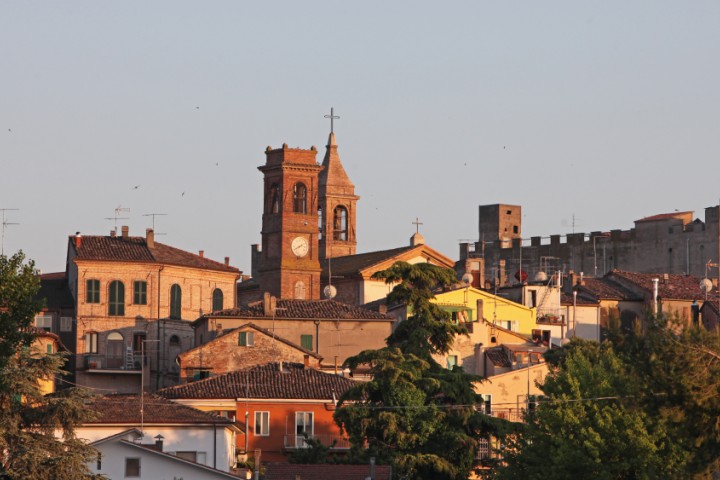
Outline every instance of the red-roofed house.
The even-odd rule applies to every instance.
[[[235,306],[235,286],[241,271],[229,265],[229,258],[223,263],[205,258],[204,253],[194,254],[155,241],[153,231],[148,229],[145,237],[129,237],[128,227],[122,227],[122,235],[96,236],[75,235],[69,238],[67,261],[67,283],[75,303],[77,348],[76,369],[76,383],[119,392],[138,392],[140,388],[142,350],[146,352],[145,387],[154,389],[177,383],[180,374],[175,359],[179,353],[194,346],[189,320],[209,311]]]
[[[350,447],[333,420],[336,400],[356,382],[338,375],[326,373],[294,363],[269,363],[190,383],[160,390],[157,394],[181,404],[204,410],[217,410],[219,406],[234,402],[236,406],[238,419],[246,418],[247,435],[238,439],[238,447],[245,452],[261,451],[261,461],[286,461],[285,453],[298,448],[305,448],[304,434],[330,445],[335,441],[335,449],[341,450]]]

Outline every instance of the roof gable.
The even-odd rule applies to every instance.
[[[426,245],[422,245],[400,247],[392,249],[326,259],[322,265],[324,274],[327,275],[328,267],[328,261],[334,275],[349,277],[358,275],[369,276],[375,272],[389,268],[396,262],[413,260],[421,257],[433,264],[447,268],[453,268],[455,261]]]
[[[140,398],[138,394],[116,394],[114,395],[98,396],[94,397],[86,404],[86,408],[96,413],[96,417],[92,420],[84,423],[88,425],[99,424],[123,424],[140,425],[142,420],[146,424],[210,424],[233,425],[231,420],[176,403],[156,395],[146,394],[143,402],[144,418],[141,420],[140,405]]]

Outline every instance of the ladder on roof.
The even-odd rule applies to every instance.
[[[134,354],[131,346],[126,346],[124,370],[135,370]]]

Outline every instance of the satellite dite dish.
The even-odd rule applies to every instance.
[[[707,293],[711,291],[713,287],[713,284],[711,280],[707,278],[701,280],[699,287],[702,292]]]
[[[337,288],[331,285],[327,285],[323,290],[324,296],[328,299],[333,299],[337,294]]]
[[[468,285],[471,285],[473,281],[473,275],[470,273],[466,273],[461,277],[462,282]]]
[[[534,278],[536,282],[543,282],[547,281],[548,278],[547,273],[543,271],[538,271],[540,272],[537,272]]]

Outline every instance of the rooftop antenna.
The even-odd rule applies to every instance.
[[[0,241],[0,255],[4,255],[4,242],[5,230],[7,226],[14,225],[19,225],[19,223],[12,222],[8,222],[5,217],[5,211],[20,211],[16,208],[2,208],[0,210],[2,213],[2,237]]]
[[[155,233],[155,235],[166,235],[166,233],[159,233],[155,232],[155,217],[158,216],[165,216],[169,214],[163,213],[151,213],[149,214],[142,214],[142,216],[148,216],[152,217],[152,228]]]
[[[130,218],[128,217],[121,217],[122,212],[130,212],[130,208],[124,208],[120,205],[114,209],[114,216],[112,217],[105,217],[105,220],[114,220],[114,228],[116,232],[117,230],[117,220],[125,220]]]

